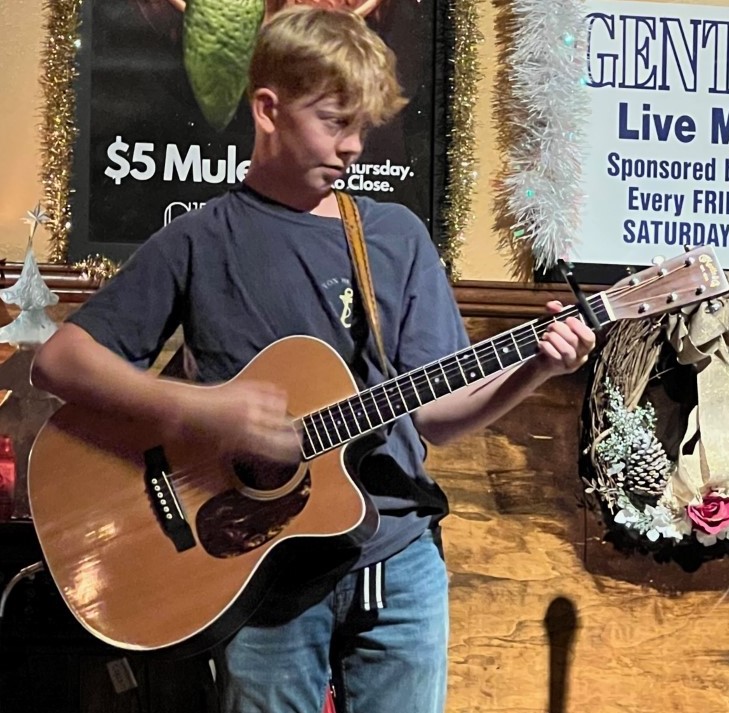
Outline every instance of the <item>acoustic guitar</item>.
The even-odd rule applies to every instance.
[[[386,424],[460,388],[533,357],[550,322],[591,311],[601,326],[619,319],[648,317],[726,293],[729,286],[712,248],[699,248],[626,278],[613,287],[587,298],[589,310],[568,307],[558,314],[535,320],[360,392],[348,368],[337,353],[322,341],[300,335],[272,343],[227,384],[189,388],[224,389],[241,378],[274,382],[288,392],[291,417],[302,438],[301,463],[287,470],[209,457],[194,442],[165,442],[146,424],[68,404],[61,407],[39,431],[30,455],[28,483],[31,512],[47,567],[71,612],[90,633],[107,643],[126,650],[190,652],[202,649],[228,636],[250,616],[276,571],[291,556],[320,545],[352,545],[367,539],[377,527],[378,517],[369,499],[345,466],[345,447]]]

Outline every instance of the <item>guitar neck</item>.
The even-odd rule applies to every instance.
[[[416,410],[420,407],[491,375],[526,361],[538,353],[540,340],[550,323],[563,321],[571,316],[583,319],[579,309],[572,306],[555,315],[531,321],[443,358],[360,392],[353,396],[297,419],[295,424],[302,437],[302,450],[304,458],[308,460],[347,443]],[[601,326],[613,322],[604,292],[588,297],[588,302]]]

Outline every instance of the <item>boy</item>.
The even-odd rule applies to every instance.
[[[144,372],[180,323],[200,382],[226,382],[269,343],[293,334],[313,335],[335,347],[364,387],[384,381],[359,301],[352,302],[352,267],[332,185],[360,155],[366,130],[391,118],[403,105],[391,52],[360,18],[348,12],[296,8],[283,11],[261,30],[251,63],[249,93],[256,134],[251,165],[243,185],[208,203],[203,210],[179,218],[144,244],[116,278],[70,318],[37,354],[33,371],[34,384],[65,399],[137,418],[141,414],[163,433],[198,439],[207,449],[244,459],[298,462],[301,448],[287,416],[286,394],[272,384],[244,382],[227,389],[196,389]],[[538,357],[486,384],[469,385],[394,422],[384,441],[361,460],[358,476],[379,510],[379,530],[332,572],[326,563],[307,563],[284,575],[247,624],[224,647],[217,666],[229,713],[319,713],[330,674],[336,682],[340,709],[353,713],[438,713],[444,710],[448,608],[446,572],[439,547],[438,524],[448,508],[443,494],[423,470],[424,449],[420,437],[437,444],[495,420],[549,377],[579,368],[595,343],[591,330],[575,319],[549,326]],[[423,225],[404,207],[358,198],[389,362],[400,374],[469,345],[439,258]],[[362,588],[375,583],[371,607]]]

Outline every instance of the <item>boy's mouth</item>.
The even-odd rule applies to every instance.
[[[338,177],[343,175],[347,170],[346,166],[324,165],[324,168],[328,171],[330,171],[337,174]]]

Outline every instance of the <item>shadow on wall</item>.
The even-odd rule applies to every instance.
[[[564,597],[557,597],[549,605],[544,620],[544,625],[547,633],[549,644],[549,702],[548,713],[563,713],[567,710],[566,703],[568,695],[569,666],[571,662],[575,635],[579,622],[575,605],[571,600]]]

